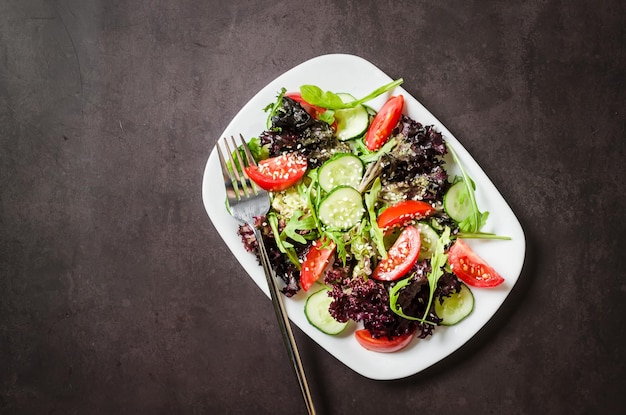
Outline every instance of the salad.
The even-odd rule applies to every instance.
[[[380,352],[392,352],[402,349],[414,339],[430,336],[438,326],[457,324],[473,311],[474,304],[473,289],[486,289],[500,285],[505,280],[462,240],[469,238],[507,238],[480,231],[488,218],[488,212],[480,212],[474,195],[475,185],[460,163],[453,149],[433,126],[425,126],[403,114],[404,100],[402,95],[391,96],[379,110],[369,107],[368,102],[402,84],[402,79],[384,85],[361,99],[346,93],[333,93],[312,85],[303,85],[298,92],[281,90],[276,99],[265,108],[268,115],[266,129],[248,143],[259,165],[245,168],[249,177],[271,194],[271,208],[266,215],[256,218],[256,226],[261,229],[274,272],[284,282],[283,293],[289,297],[303,291],[308,296],[304,311],[309,322],[327,335],[335,335],[344,331],[350,321],[360,323],[353,336],[364,348]],[[257,247],[253,230],[242,224],[238,231],[247,250],[256,254]],[[444,158],[450,154],[462,173],[457,176],[449,177]]]

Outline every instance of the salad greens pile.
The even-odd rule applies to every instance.
[[[312,85],[304,85],[296,95],[281,89],[276,100],[264,108],[268,114],[267,129],[248,144],[257,161],[288,154],[307,159],[308,168],[305,175],[294,185],[271,193],[271,208],[265,216],[257,218],[256,226],[261,230],[275,274],[284,281],[283,294],[292,296],[314,283],[323,285],[332,299],[327,311],[338,322],[360,322],[373,338],[391,339],[407,335],[428,336],[444,320],[435,310],[435,303],[459,293],[463,285],[448,263],[448,249],[457,237],[501,238],[481,231],[489,213],[479,211],[474,193],[475,185],[460,163],[457,155],[434,126],[425,126],[403,114],[392,128],[388,138],[379,148],[370,149],[363,139],[365,131],[349,139],[338,139],[337,119],[358,123],[365,113],[365,125],[369,126],[378,113],[366,103],[402,84],[399,78],[361,98],[333,93]],[[408,224],[419,225],[421,241],[419,256],[402,275],[391,280],[376,277],[376,268],[385,261],[394,265],[404,229]],[[428,207],[428,214],[399,217],[399,226],[379,226],[380,212],[407,201],[418,201]],[[256,253],[256,243],[252,229],[243,224],[238,230],[246,249]],[[461,170],[461,177],[449,178],[443,158],[449,151]],[[456,184],[455,211],[462,211],[462,217],[451,217],[443,199]],[[313,265],[318,267],[319,276],[310,281]],[[346,168],[348,162],[362,165],[362,169]],[[321,171],[332,168],[331,174]]]

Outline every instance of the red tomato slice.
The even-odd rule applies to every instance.
[[[314,282],[318,280],[331,260],[331,258],[335,251],[336,245],[331,239],[326,245],[321,238],[311,246],[302,265],[300,276],[300,283],[302,288],[306,291],[312,286]]]
[[[380,215],[377,220],[378,227],[382,229],[402,224],[413,219],[426,217],[435,210],[429,203],[418,201],[408,200],[406,201],[400,202],[384,210]]]
[[[297,92],[288,92],[284,95],[294,100],[300,104],[304,110],[316,119],[320,119],[320,115],[327,111],[327,109],[319,106],[314,105],[309,103],[303,99],[301,93]],[[336,121],[332,124],[332,128],[336,131],[337,127],[337,123]]]
[[[400,235],[388,252],[388,257],[380,261],[372,274],[372,278],[384,281],[394,281],[405,275],[418,259],[420,251],[421,243],[419,230],[413,226],[407,226]]]
[[[361,329],[356,331],[355,332],[355,338],[360,345],[366,349],[377,352],[389,353],[398,351],[408,346],[414,337],[415,333],[413,333],[395,337],[391,339],[384,337],[376,338],[372,337],[369,331],[365,329]]]
[[[452,268],[453,273],[460,279],[468,285],[475,287],[485,288],[498,286],[505,280],[490,266],[481,258],[461,239],[457,239],[448,252],[448,261]]]
[[[372,151],[378,150],[388,139],[392,131],[398,123],[401,117],[404,104],[404,99],[402,95],[398,95],[389,98],[374,118],[366,134],[365,140],[367,148]]]
[[[280,191],[292,186],[302,178],[307,169],[307,159],[296,154],[289,153],[260,161],[257,166],[251,166],[244,168],[250,179],[262,188],[268,191]]]

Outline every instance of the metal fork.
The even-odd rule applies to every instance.
[[[300,386],[301,391],[309,414],[315,414],[314,406],[302,364],[286,311],[282,295],[278,286],[275,275],[270,263],[260,230],[256,227],[254,218],[266,214],[270,206],[269,194],[251,181],[245,172],[244,166],[257,165],[242,135],[240,133],[241,145],[246,156],[245,164],[234,138],[231,135],[231,146],[225,137],[223,141],[227,158],[225,157],[220,145],[216,145],[221,165],[231,215],[238,220],[247,224],[254,230],[263,269],[265,273],[273,306],[279,325],[283,340]]]

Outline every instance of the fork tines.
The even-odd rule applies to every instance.
[[[216,143],[227,193],[229,199],[233,198],[239,200],[246,198],[258,193],[258,188],[245,172],[244,167],[257,165],[242,135],[240,133],[241,146],[246,156],[245,164],[234,137],[231,135],[231,146],[225,137],[223,143],[227,155],[227,159],[223,154],[220,143]]]

